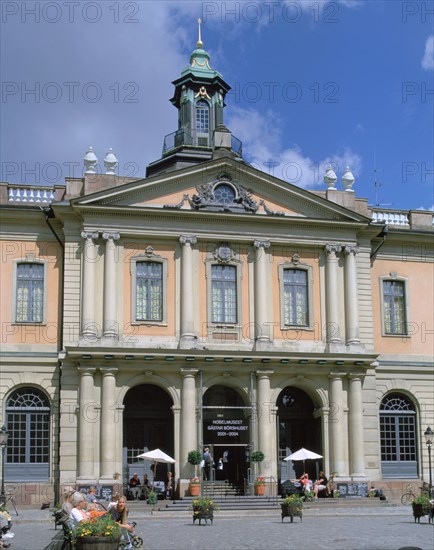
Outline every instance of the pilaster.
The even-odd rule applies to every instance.
[[[117,338],[118,334],[117,309],[117,284],[116,247],[115,243],[120,237],[119,233],[112,233],[104,232],[101,237],[106,241],[104,259],[104,306],[103,329],[103,333],[105,337]]]

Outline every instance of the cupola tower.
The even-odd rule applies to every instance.
[[[224,117],[225,97],[230,88],[219,72],[211,68],[209,54],[203,47],[201,35],[201,20],[198,18],[198,38],[195,50],[190,55],[190,65],[181,72],[181,76],[173,82],[175,88],[174,95],[170,101],[178,109],[178,129],[164,138],[162,158],[147,165],[146,176],[151,176],[160,173],[179,169],[211,159],[216,155],[241,156],[241,142],[234,137],[224,125]]]

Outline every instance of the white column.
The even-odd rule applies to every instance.
[[[362,393],[362,378],[358,375],[349,375],[349,419],[350,461],[350,475],[353,477],[365,477],[364,460],[364,439],[363,416]]]
[[[265,250],[270,247],[270,242],[265,240],[254,240],[254,246],[256,249],[254,279],[254,292],[255,314],[255,324],[256,340],[263,341],[270,341],[269,327],[266,326],[267,320],[267,281],[266,264],[267,258]]]
[[[196,336],[194,330],[194,309],[193,296],[196,289],[195,288],[193,277],[193,259],[191,246],[197,242],[197,237],[190,235],[182,235],[179,240],[182,246],[181,263],[181,337],[183,339],[194,339]]]
[[[97,250],[94,241],[99,237],[98,232],[87,232],[83,231],[81,235],[84,240],[85,238],[82,259],[83,259],[82,282],[82,299],[81,303],[82,319],[81,334],[83,338],[95,341],[97,333],[95,322],[94,302],[95,286],[95,263],[97,260]]]
[[[173,405],[172,408],[173,417],[174,425],[174,459],[177,461],[174,465],[175,473],[175,477],[178,478],[180,477],[181,469],[179,466],[181,464],[180,453],[180,446],[181,424],[181,406],[177,406]]]
[[[114,423],[117,418],[115,395],[116,387],[116,368],[101,368],[102,381],[101,396],[101,411],[100,434],[100,478],[113,479],[113,475],[116,467],[116,439],[114,436]]]
[[[273,452],[272,447],[272,433],[275,428],[273,421],[274,416],[271,411],[270,388],[270,376],[274,371],[257,371],[257,398],[258,420],[258,449],[264,453],[265,457],[264,461],[259,463],[260,475],[268,476],[272,474],[270,470]]]
[[[79,391],[79,405],[78,428],[78,475],[79,479],[93,480],[95,476],[94,467],[94,437],[95,413],[94,408],[97,404],[94,400],[94,378],[95,368],[77,368],[80,374]]]
[[[337,472],[339,477],[344,476],[348,474],[345,461],[344,445],[345,439],[344,422],[345,422],[343,398],[343,390],[342,375],[330,373],[329,405],[329,427],[331,459],[331,472]]]
[[[344,246],[345,259],[344,281],[345,279],[345,308],[346,330],[346,343],[348,344],[360,342],[359,335],[359,324],[358,303],[357,280],[356,259],[356,255],[358,252],[358,246]]]
[[[117,307],[117,281],[116,248],[115,241],[119,240],[120,236],[118,233],[112,233],[104,232],[102,238],[106,241],[104,257],[104,299],[103,332],[104,336],[113,337],[118,336]]]
[[[191,476],[191,472],[187,463],[188,452],[197,449],[196,409],[196,378],[197,370],[193,369],[181,369],[182,380],[181,397],[181,439],[180,473],[181,477],[187,477]]]
[[[329,342],[341,343],[339,324],[338,277],[338,254],[341,249],[340,245],[327,244],[325,248],[326,254],[325,266],[326,306],[326,322],[327,326],[326,335],[326,341]]]

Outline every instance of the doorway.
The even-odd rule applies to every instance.
[[[155,478],[152,469],[152,462],[142,460],[137,458],[138,455],[153,449],[159,448],[168,455],[173,456],[174,444],[172,402],[171,397],[159,386],[148,384],[132,387],[126,394],[124,400],[123,431],[123,454],[124,480],[129,480],[133,473],[138,473],[141,478],[146,473],[152,482]],[[157,469],[155,479],[165,481],[167,477],[168,465],[160,464]],[[169,468],[174,468],[170,464]]]
[[[314,405],[310,397],[301,389],[288,386],[282,390],[277,399],[278,414],[277,419],[278,441],[278,455],[279,481],[299,478],[303,472],[303,462],[284,461],[285,457],[303,447],[322,455],[321,418],[314,418]],[[305,467],[310,478],[316,479],[322,466],[321,461],[306,461]]]
[[[221,385],[216,385],[207,390],[203,397],[202,413],[203,417],[203,436],[204,446],[209,446],[213,460],[212,478],[218,481],[226,481],[239,487],[244,487],[244,483],[247,476],[249,466],[250,432],[250,424],[251,406],[246,406],[241,396],[235,389]]]

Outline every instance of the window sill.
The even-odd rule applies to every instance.
[[[283,331],[289,331],[298,330],[314,332],[314,328],[313,326],[299,325],[283,325],[285,326],[281,326],[280,330]]]
[[[163,321],[154,321],[156,322],[148,321],[136,321],[136,320],[131,322],[131,326],[139,326],[158,327],[167,327],[169,324]]]

